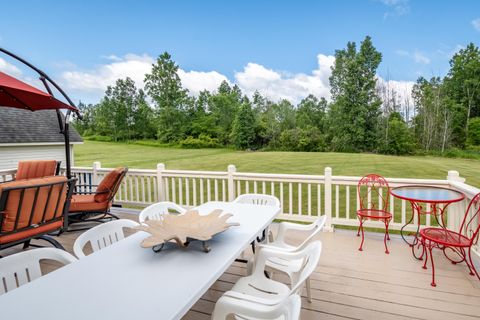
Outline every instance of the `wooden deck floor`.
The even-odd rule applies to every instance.
[[[407,245],[397,237],[393,237],[389,244],[391,255],[384,254],[382,236],[368,233],[363,252],[358,251],[359,240],[352,231],[337,231],[332,233],[323,233],[318,237],[323,243],[323,250],[320,263],[312,277],[312,286],[313,302],[309,303],[303,296],[301,319],[450,319],[480,319],[480,281],[469,275],[465,264],[453,265],[447,261],[440,252],[436,252],[437,288],[430,287],[430,270],[423,270],[419,261],[414,260]],[[184,319],[200,320],[209,319],[218,298],[246,273],[245,265],[235,262],[191,309]],[[70,232],[58,238],[68,251],[72,252],[72,245],[79,233]],[[22,247],[3,250],[2,255],[18,252]],[[301,234],[292,234],[289,239],[294,243],[301,239]],[[287,277],[277,274],[274,279],[288,283]],[[121,213],[122,218],[136,219],[135,215]],[[49,271],[55,268],[51,265],[44,265],[45,270]]]

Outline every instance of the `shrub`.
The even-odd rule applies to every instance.
[[[397,155],[402,155],[409,154],[413,153],[415,146],[413,142],[413,138],[407,126],[403,121],[396,118],[389,119],[389,134],[387,143],[383,143],[383,146],[381,146],[379,151],[382,153]]]
[[[179,146],[182,148],[192,149],[209,148],[216,148],[220,146],[218,139],[209,137],[209,136],[204,135],[200,135],[198,136],[200,137],[196,138],[189,136],[179,142]]]
[[[325,141],[323,136],[317,128],[313,127],[308,127],[305,129],[301,129],[297,128],[284,131],[280,136],[280,145],[282,150],[289,151],[325,151]]]
[[[89,136],[83,136],[83,139],[93,141],[107,142],[111,142],[113,141],[112,137],[99,135],[91,135]]]

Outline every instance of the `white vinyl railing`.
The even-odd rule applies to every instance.
[[[237,172],[234,165],[228,166],[227,171],[201,171],[167,170],[163,164],[158,164],[156,170],[130,169],[120,188],[114,201],[119,204],[142,207],[160,201],[172,201],[186,207],[193,207],[208,201],[233,201],[239,194],[250,193],[270,194],[279,198],[282,206],[282,214],[277,218],[286,220],[310,222],[320,215],[327,215],[327,226],[339,225],[346,226],[358,226],[356,211],[359,206],[356,187],[361,177],[345,176],[333,176],[331,168],[325,168],[323,175],[272,174]],[[446,187],[462,191],[467,197],[462,203],[453,204],[448,207],[447,223],[449,227],[455,230],[459,227],[467,203],[480,190],[465,183],[456,171],[449,171],[446,180],[387,178],[391,187],[413,184]],[[92,167],[76,167],[71,170],[79,180],[76,184],[97,185],[110,169],[101,167],[100,162],[95,162]],[[409,202],[390,196],[390,210],[395,217],[390,225],[391,230],[398,230],[411,218],[412,212]],[[426,226],[436,225],[428,214],[420,224]],[[383,227],[383,223],[368,220],[366,227]],[[404,229],[411,231],[416,230],[416,224],[411,224]]]
[[[164,164],[158,164],[156,170],[130,169],[123,181],[115,198],[115,203],[137,207],[143,207],[159,201],[173,201],[185,207],[193,207],[209,201],[231,201],[243,193],[257,193],[274,195],[280,199],[283,212],[277,217],[284,220],[310,222],[320,215],[327,215],[326,230],[332,230],[334,226],[343,226],[358,227],[356,211],[360,206],[356,187],[361,177],[345,176],[334,176],[330,167],[325,168],[323,175],[272,174],[237,172],[234,165],[229,165],[226,171],[201,171],[167,170]],[[448,229],[458,230],[468,203],[480,190],[465,183],[457,171],[449,171],[446,180],[387,178],[390,187],[415,184],[452,188],[465,194],[465,200],[448,207],[447,219]],[[83,185],[83,190],[92,190],[112,168],[102,168],[100,162],[94,162],[92,167],[73,167],[72,172],[78,180],[76,185]],[[412,215],[412,209],[407,201],[397,199],[390,195],[390,211],[395,216],[389,228],[397,231],[409,221]],[[14,179],[16,169],[0,170],[0,182]],[[421,226],[436,225],[429,214],[420,221]],[[375,221],[366,221],[365,226],[384,228],[383,223]],[[418,222],[416,216],[413,224],[409,224],[404,230],[414,231]]]
[[[14,180],[16,175],[17,169],[6,169],[4,170],[0,170],[0,183],[3,182]]]

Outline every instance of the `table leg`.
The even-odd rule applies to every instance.
[[[412,214],[410,220],[401,228],[400,232],[403,240],[411,247],[413,256],[419,260],[423,260],[425,253],[425,248],[422,244],[419,238],[420,223],[421,213],[421,206],[417,203],[411,200],[410,202],[412,209]],[[414,219],[416,213],[418,218],[417,225],[417,229],[415,233],[414,238],[411,242],[406,239],[404,230],[407,225],[411,224]],[[421,247],[421,252],[416,252],[420,249]]]
[[[401,227],[400,233],[403,240],[410,246],[414,245],[415,244],[411,243],[406,239],[404,229],[407,226],[413,221],[415,213],[416,213],[415,204],[412,202],[410,202],[412,209],[412,214],[410,219],[406,224]],[[417,233],[418,235],[418,231],[417,229]]]

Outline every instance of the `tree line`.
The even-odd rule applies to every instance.
[[[322,97],[307,96],[296,105],[287,100],[273,101],[257,92],[251,97],[246,96],[237,85],[231,85],[225,81],[213,92],[205,90],[194,97],[184,88],[178,75],[178,66],[167,52],[161,54],[153,65],[150,73],[145,76],[144,90],[137,88],[131,78],[117,80],[115,85],[108,87],[104,96],[98,104],[79,104],[85,119],[75,122],[76,129],[84,136],[106,137],[114,141],[153,139],[161,143],[191,148],[232,146],[239,149],[252,149],[302,151],[376,152],[390,154],[409,154],[417,150],[432,151],[444,151],[450,148],[464,148],[470,145],[480,145],[480,50],[472,43],[455,53],[450,61],[450,70],[445,77],[419,78],[407,98],[401,99],[399,93],[385,81],[379,81],[376,73],[383,56],[374,46],[368,35],[357,48],[356,42],[349,42],[345,48],[335,52],[335,60],[330,78],[331,102]]]

